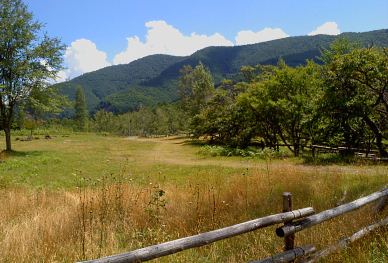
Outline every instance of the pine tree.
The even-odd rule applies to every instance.
[[[75,113],[75,118],[76,126],[79,131],[85,131],[87,126],[88,116],[88,114],[86,104],[86,100],[83,89],[80,85],[76,90],[75,107],[74,105]]]

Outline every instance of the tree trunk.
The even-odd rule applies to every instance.
[[[300,147],[299,143],[294,143],[293,148],[294,157],[298,157],[299,155],[300,150],[299,145]]]
[[[6,151],[12,151],[11,140],[11,131],[9,127],[5,127],[4,129],[6,140]]]
[[[383,140],[383,136],[380,130],[376,124],[367,116],[363,116],[365,117],[363,118],[366,123],[370,128],[374,134],[376,139],[376,146],[377,146],[381,157],[388,157],[388,153],[385,149],[385,147],[382,141]]]

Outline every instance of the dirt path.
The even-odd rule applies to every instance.
[[[133,138],[133,140],[148,142],[155,142],[156,144],[152,151],[145,152],[145,159],[151,162],[164,163],[175,165],[202,166],[218,166],[236,168],[250,168],[255,167],[260,163],[248,159],[240,160],[233,159],[229,157],[219,157],[209,158],[197,154],[198,148],[193,146],[187,145],[187,139],[179,137],[170,137],[168,138],[153,138],[149,139],[139,138]]]
[[[194,146],[188,145],[186,138],[178,137],[164,137],[162,138],[131,138],[131,140],[135,140],[141,142],[155,142],[155,147],[150,151],[144,151],[141,157],[141,161],[145,161],[151,163],[162,163],[174,165],[201,166],[216,166],[223,167],[265,170],[268,163],[264,160],[233,157],[208,157],[202,156],[197,153],[199,148]],[[346,166],[333,164],[320,166],[306,165],[290,160],[271,160],[270,163],[271,169],[280,171],[289,170],[295,170],[307,172],[324,173],[329,174],[333,173],[352,174],[373,174],[378,170],[378,174],[386,174],[387,169],[386,166],[381,166],[377,167],[371,166]]]

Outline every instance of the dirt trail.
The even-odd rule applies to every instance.
[[[228,157],[216,157],[212,158],[204,157],[198,154],[197,155],[198,148],[191,147],[187,145],[187,139],[179,137],[168,137],[166,138],[153,138],[149,139],[139,138],[134,138],[134,140],[148,142],[155,142],[156,146],[150,151],[145,152],[145,159],[151,162],[165,163],[170,164],[177,165],[200,166],[218,166],[236,168],[250,168],[255,167],[259,164],[254,161],[248,159],[244,160],[233,160]]]
[[[205,157],[197,154],[198,148],[186,144],[188,139],[180,137],[164,137],[162,138],[130,138],[130,140],[134,140],[142,142],[155,142],[155,147],[142,153],[141,160],[143,162],[172,164],[173,165],[202,166],[214,166],[234,168],[243,168],[265,170],[267,165],[265,160],[246,159],[230,157]],[[373,171],[379,170],[377,174],[382,174],[386,173],[386,167],[382,166],[378,168],[366,166],[352,166],[332,165],[316,166],[299,164],[293,161],[283,160],[271,160],[270,163],[271,169],[278,170],[296,170],[307,172],[325,173],[328,174],[332,173],[353,174],[367,174]]]

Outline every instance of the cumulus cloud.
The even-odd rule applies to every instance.
[[[264,28],[263,30],[256,32],[251,31],[249,30],[239,31],[235,39],[237,45],[242,45],[258,43],[287,37],[290,36],[286,33],[280,28]]]
[[[105,52],[98,50],[95,43],[87,39],[79,39],[71,43],[71,44],[66,50],[64,56],[65,67],[68,68],[58,73],[58,77],[59,81],[63,81],[67,79],[76,77],[84,73],[90,72],[111,65],[111,63],[107,59],[107,55]]]
[[[162,20],[160,21],[149,21],[144,25],[148,28],[146,38],[144,42],[140,40],[138,36],[135,36],[127,38],[128,44],[126,50],[118,54],[114,57],[113,64],[119,64],[128,63],[139,58],[149,55],[156,54],[166,54],[180,56],[186,56],[191,54],[200,49],[210,46],[232,46],[233,43],[220,34],[216,33],[212,35],[201,35],[196,33],[192,33],[189,35],[184,35],[176,28]]]
[[[50,81],[54,83],[57,82],[63,82],[68,80],[70,78],[67,75],[67,71],[69,70],[62,70],[58,72],[56,78]]]
[[[336,22],[327,22],[319,26],[314,30],[307,35],[311,36],[318,35],[318,34],[331,35],[337,35],[341,33],[341,32]]]

